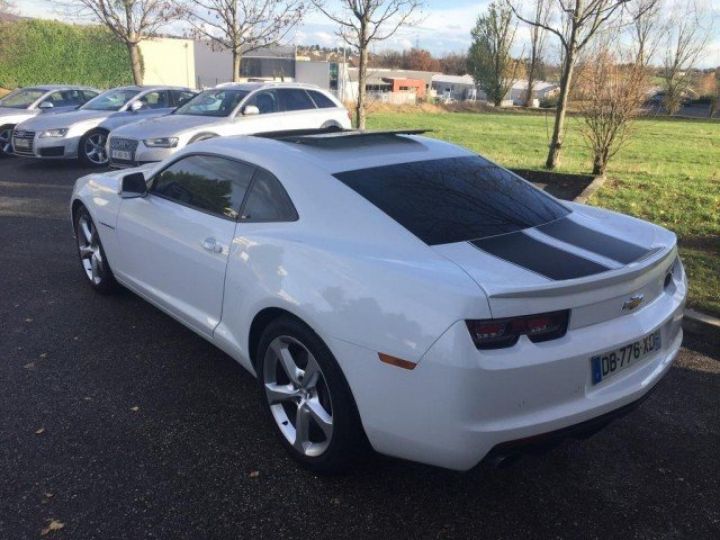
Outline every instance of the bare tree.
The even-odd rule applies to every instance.
[[[196,35],[208,39],[212,44],[232,52],[232,81],[238,81],[240,77],[240,66],[243,55],[260,48],[276,45],[281,42],[302,18],[305,12],[305,5],[302,0],[193,0],[189,12],[189,22],[193,27]]]
[[[473,41],[468,54],[468,69],[476,83],[485,93],[488,98],[496,106],[500,106],[507,93],[511,90],[516,78],[519,63],[514,60],[511,55],[511,49],[513,45],[517,26],[513,21],[513,15],[511,9],[506,6],[491,3],[485,14],[478,17],[475,27],[471,32]]]
[[[0,0],[0,15],[7,14],[13,14],[15,10],[15,7],[13,3],[9,0]]]
[[[534,24],[530,25],[530,54],[527,71],[527,92],[525,102],[525,107],[532,107],[534,84],[537,79],[539,70],[544,60],[544,50],[546,38],[546,32],[545,27],[549,24],[550,8],[549,0],[535,0]]]
[[[645,55],[642,48],[627,49],[622,46],[623,39],[617,31],[603,35],[584,62],[578,77],[577,91],[582,115],[582,134],[593,155],[593,175],[604,175],[609,161],[622,148],[629,142],[633,131],[634,121],[640,114],[647,95],[651,78],[647,62],[649,57]]]
[[[664,29],[668,41],[661,72],[665,94],[663,100],[664,107],[668,114],[673,115],[679,112],[684,97],[690,87],[692,69],[707,45],[708,33],[700,26],[700,14],[696,4],[692,3],[682,10],[676,9],[671,15]]]
[[[339,36],[349,45],[359,53],[358,79],[358,94],[356,112],[356,126],[364,130],[366,122],[366,86],[369,48],[371,43],[386,40],[396,33],[399,28],[406,24],[411,24],[411,18],[423,4],[422,0],[337,0],[340,5],[336,10],[326,7],[323,0],[311,0],[314,6],[318,8],[328,18],[340,26]]]
[[[573,79],[573,73],[579,54],[590,42],[596,33],[618,19],[623,10],[636,0],[555,0],[559,8],[559,19],[554,23],[544,24],[522,14],[517,0],[505,0],[519,19],[528,24],[540,27],[555,35],[561,43],[562,63],[560,82],[560,90],[553,131],[546,163],[547,169],[554,169],[558,164],[563,141],[565,120],[569,93]]]
[[[67,0],[63,3],[69,8],[75,10],[79,7],[81,12],[89,15],[107,28],[127,47],[130,57],[133,77],[136,84],[142,84],[143,80],[142,60],[139,48],[139,43],[144,40],[156,36],[162,27],[180,18],[182,11],[178,6],[169,0]]]

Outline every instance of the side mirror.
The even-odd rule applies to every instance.
[[[147,186],[144,174],[139,172],[129,174],[123,177],[122,180],[120,196],[125,199],[146,197],[147,193]]]
[[[136,112],[143,108],[144,104],[141,101],[137,100],[131,103],[129,108],[131,112]]]
[[[252,105],[248,105],[244,107],[243,106],[242,114],[245,116],[249,116],[257,115],[261,114],[257,106]]]
[[[44,101],[39,104],[39,109],[50,109],[54,108],[54,104],[52,102],[48,101]]]

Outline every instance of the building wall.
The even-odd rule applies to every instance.
[[[325,90],[330,90],[330,62],[297,61],[295,65],[295,80],[298,82],[316,85]]]
[[[426,93],[426,86],[424,81],[411,79],[387,79],[392,83],[391,92],[414,92],[416,97],[420,99],[424,98]]]
[[[196,39],[194,50],[195,75],[196,79],[195,84],[199,89],[212,87],[218,84],[232,81],[232,56],[229,50],[213,50],[207,42]]]
[[[191,40],[175,38],[155,38],[141,41],[139,46],[142,57],[144,69],[144,84],[159,84],[185,86],[195,88],[196,84],[194,42]]]

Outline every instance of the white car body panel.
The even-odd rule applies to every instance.
[[[97,222],[107,258],[118,280],[235,358],[253,374],[248,335],[253,320],[263,309],[278,308],[297,316],[315,330],[333,352],[352,390],[367,436],[377,452],[459,470],[470,469],[499,444],[571,426],[622,407],[645,395],[667,371],[682,341],[681,322],[687,288],[673,233],[654,225],[597,208],[567,203],[570,219],[644,246],[650,254],[645,259],[589,277],[553,281],[461,242],[430,246],[331,175],[356,168],[473,155],[467,150],[422,137],[403,137],[397,144],[367,145],[336,151],[254,137],[234,137],[204,141],[181,150],[172,160],[195,153],[210,153],[248,162],[271,171],[281,182],[300,215],[299,221],[271,223],[232,222],[152,196],[122,200],[119,195],[121,177],[141,170],[149,180],[164,164],[88,176],[77,180],[72,199],[85,205]],[[478,351],[464,321],[540,313],[559,309],[571,309],[569,329],[563,337],[535,344],[523,335],[515,346]],[[631,343],[659,328],[663,347],[641,362],[600,383],[592,384],[589,357]],[[405,370],[378,361],[379,351],[416,364],[415,369]],[[628,295],[645,294],[645,302],[633,312],[622,311]],[[210,236],[220,241],[222,252],[213,255],[199,245]]]
[[[244,135],[270,131],[320,128],[328,124],[335,125],[344,129],[350,129],[351,125],[347,109],[331,95],[313,86],[294,83],[245,83],[236,86],[250,92],[228,117],[224,117],[175,114],[152,119],[113,130],[110,135],[108,146],[111,152],[111,166],[118,167],[134,166],[143,163],[160,161],[169,157],[201,135],[216,136]],[[321,108],[296,111],[284,111],[265,114],[245,116],[241,113],[243,107],[256,93],[269,89],[289,89],[306,89],[319,92],[337,104],[337,108]],[[112,158],[112,150],[113,140],[121,140],[136,147],[133,158],[130,162]],[[170,148],[149,147],[143,142],[149,139],[178,137],[177,146]]]

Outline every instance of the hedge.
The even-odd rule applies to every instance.
[[[98,26],[74,25],[54,21],[31,19],[0,24],[0,87],[11,89],[34,84],[73,83],[105,88],[132,83],[133,79],[128,52],[125,46],[116,40],[108,30]]]

